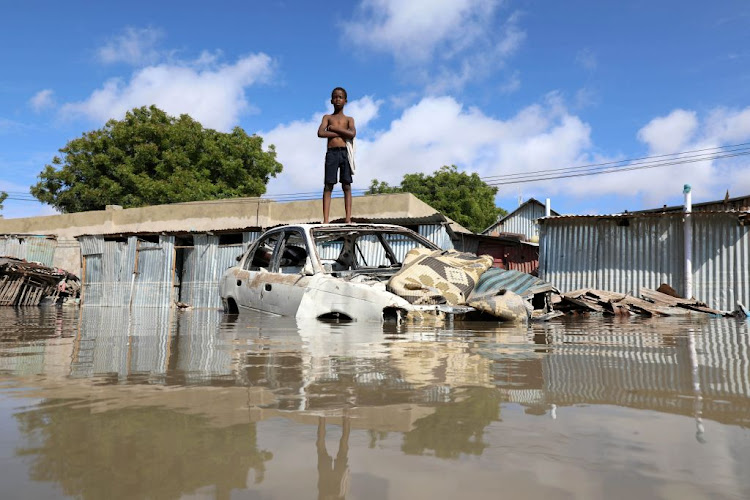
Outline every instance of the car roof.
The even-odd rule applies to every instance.
[[[367,229],[395,231],[415,232],[403,226],[388,224],[364,223],[351,223],[345,224],[341,223],[331,224],[326,224],[318,223],[316,224],[294,224],[279,226],[272,228],[270,228],[275,230],[287,228],[300,228],[304,230],[321,229],[343,230],[350,229],[354,230],[359,229]]]

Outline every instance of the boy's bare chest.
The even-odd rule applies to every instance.
[[[336,116],[334,115],[329,117],[329,125],[334,125],[332,126],[346,128],[348,127],[348,117],[344,116]]]

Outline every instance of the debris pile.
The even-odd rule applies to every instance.
[[[710,315],[727,316],[732,314],[710,308],[704,303],[695,299],[678,298],[669,285],[661,285],[658,290],[642,288],[640,292],[641,298],[626,294],[616,293],[593,289],[584,289],[568,292],[556,297],[555,310],[568,313],[583,313],[594,312],[619,316],[639,315],[648,317],[659,316],[679,316],[694,313],[701,313]]]
[[[68,299],[78,298],[81,286],[78,277],[61,269],[49,267],[36,263],[10,257],[0,257],[0,306],[29,306],[38,305],[44,300],[48,300],[54,303]]]

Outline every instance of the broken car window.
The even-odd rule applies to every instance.
[[[255,245],[246,259],[243,267],[248,270],[255,271],[262,269],[271,270],[270,268],[274,251],[279,239],[280,233],[276,233],[266,236]]]
[[[385,267],[390,266],[396,263],[391,261],[388,257],[386,249],[381,240],[377,234],[366,234],[358,237],[355,241],[354,256],[358,267]]]
[[[302,271],[308,256],[304,235],[299,230],[289,230],[285,232],[285,237],[282,242],[282,246],[279,251],[282,254],[279,262],[279,272],[286,273],[298,273]]]

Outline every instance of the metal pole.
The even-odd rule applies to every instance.
[[[545,217],[550,217],[551,215],[551,202],[549,198],[546,198],[545,205]]]
[[[699,366],[696,346],[695,331],[691,329],[688,334],[688,347],[691,366],[691,375],[693,388],[694,404],[693,409],[696,428],[696,440],[701,443],[705,443],[705,428],[702,419],[702,395],[699,374]]]
[[[692,210],[691,185],[685,183],[683,191],[685,200],[684,205],[684,250],[685,260],[684,264],[685,284],[684,297],[688,299],[693,298],[693,284],[692,253],[693,247],[692,224],[691,214]]]

